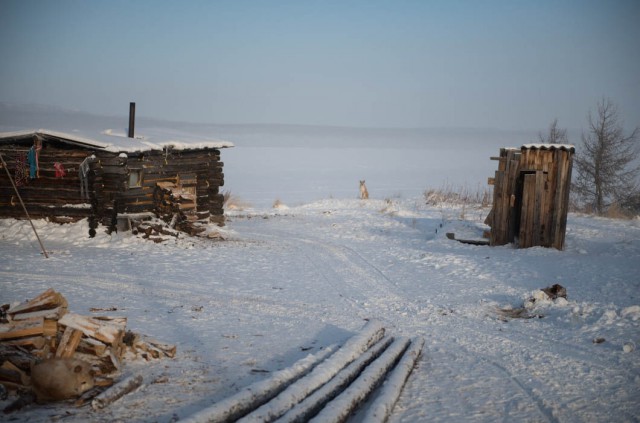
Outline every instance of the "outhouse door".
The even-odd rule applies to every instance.
[[[521,171],[517,184],[516,191],[516,197],[514,206],[516,215],[514,221],[515,226],[514,232],[518,237],[517,243],[519,248],[525,248],[543,245],[545,241],[546,219],[546,192],[548,188],[547,183],[548,172],[540,171]]]

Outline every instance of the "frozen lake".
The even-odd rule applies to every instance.
[[[491,156],[497,156],[501,147],[522,145],[535,139],[536,134],[532,132],[510,132],[479,130],[451,130],[369,129],[266,126],[249,131],[249,127],[236,127],[218,131],[222,138],[234,142],[236,147],[222,151],[222,159],[225,165],[225,190],[256,207],[269,207],[276,199],[290,206],[326,198],[357,198],[359,181],[365,179],[371,198],[418,198],[427,188],[462,187],[474,192],[488,188],[487,180],[497,168],[497,162],[489,160]]]

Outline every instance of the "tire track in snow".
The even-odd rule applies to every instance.
[[[418,306],[413,300],[400,294],[401,290],[391,278],[368,260],[354,248],[340,243],[327,242],[324,238],[304,232],[304,236],[300,236],[302,231],[288,231],[278,228],[269,228],[268,234],[261,232],[244,232],[244,235],[256,239],[265,240],[287,246],[287,249],[303,256],[306,261],[311,264],[327,286],[337,293],[341,301],[354,310],[359,318],[378,318],[397,328],[402,328],[405,317],[412,314],[421,314],[422,307]]]
[[[391,323],[395,326],[400,326],[398,314],[406,314],[410,312],[415,312],[418,308],[412,301],[399,295],[392,280],[379,269],[373,265],[354,249],[343,245],[336,245],[315,239],[307,238],[295,238],[296,242],[304,245],[311,246],[312,252],[306,255],[326,281],[339,292],[341,296],[353,306],[361,311],[362,317],[382,319]],[[338,283],[334,282],[332,278],[337,279]]]
[[[544,405],[543,401],[532,389],[527,386],[517,377],[504,367],[495,361],[493,360],[485,359],[485,361],[506,375],[509,381],[518,387],[536,406],[540,414],[550,423],[555,423],[559,421],[553,416],[553,411]]]

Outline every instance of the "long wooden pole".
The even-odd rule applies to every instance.
[[[0,154],[0,159],[4,168],[5,168],[8,177],[14,189],[21,204],[25,214],[30,223],[32,228],[41,248],[45,258],[49,258],[44,246],[29,215],[25,205],[21,197],[12,177],[10,173],[7,165],[1,153]]]

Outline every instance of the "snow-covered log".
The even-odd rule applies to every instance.
[[[277,423],[292,423],[305,422],[319,411],[330,401],[334,398],[351,383],[355,380],[365,367],[381,355],[384,350],[390,345],[393,340],[392,336],[387,336],[376,344],[340,372],[334,378],[294,407],[278,420]]]
[[[330,380],[340,371],[360,356],[383,337],[385,330],[381,323],[377,321],[369,321],[360,332],[351,338],[333,355],[325,361],[321,363],[308,374],[291,385],[276,397],[242,419],[243,423],[256,422],[254,423],[271,422],[280,417],[301,401]]]
[[[368,409],[363,421],[368,423],[373,422],[378,422],[382,423],[386,422],[398,399],[406,381],[413,369],[421,353],[424,343],[424,338],[415,338],[405,354],[384,383],[379,394],[376,399],[375,403]]]
[[[379,383],[393,366],[406,349],[410,342],[409,338],[401,338],[393,342],[393,343],[377,360],[364,370],[362,374],[341,394],[310,421],[313,422],[323,423],[332,422],[344,422],[349,416],[367,397],[378,385]]]
[[[243,389],[238,393],[196,413],[180,421],[184,423],[227,422],[235,420],[268,401],[284,390],[291,382],[299,378],[335,351],[338,346],[332,345],[314,354],[310,354],[287,368],[273,373],[270,378],[255,383]]]
[[[139,374],[135,376],[132,376],[124,380],[113,386],[99,395],[92,401],[91,405],[94,410],[101,409],[114,402],[123,396],[133,391],[142,385],[143,379]]]

